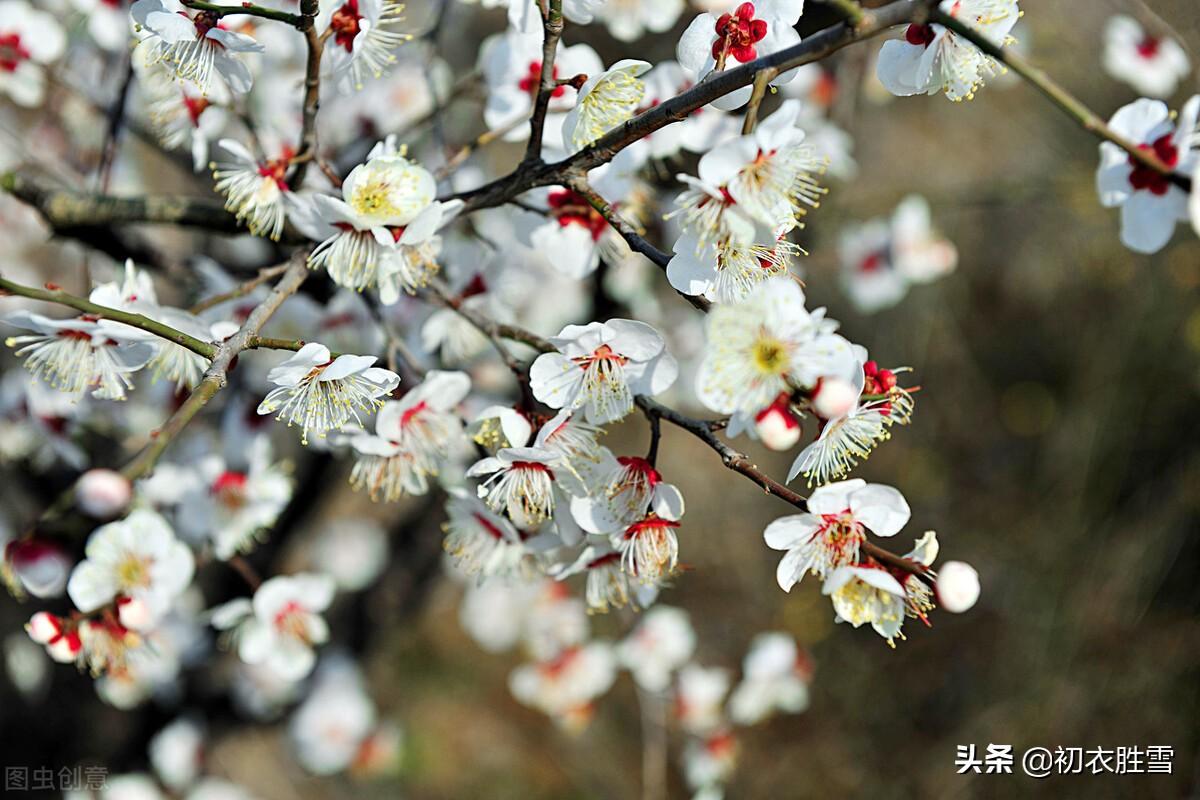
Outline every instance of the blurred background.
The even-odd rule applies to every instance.
[[[763,546],[762,529],[790,508],[722,467],[716,455],[685,433],[665,425],[659,467],[688,497],[688,515],[679,539],[686,570],[660,601],[689,610],[698,634],[698,661],[735,670],[756,632],[784,630],[810,649],[816,666],[809,710],[744,730],[730,798],[826,798],[1191,797],[1200,792],[1200,584],[1199,493],[1200,241],[1182,228],[1164,251],[1144,258],[1119,244],[1117,213],[1100,208],[1094,189],[1097,143],[1028,87],[1001,78],[965,103],[884,96],[871,75],[877,41],[845,49],[826,63],[838,85],[831,116],[853,136],[857,178],[837,182],[800,237],[810,307],[822,305],[883,364],[913,366],[919,391],[915,417],[854,474],[902,488],[915,513],[895,550],[926,529],[938,530],[943,556],[976,565],[984,588],[980,603],[966,615],[935,614],[932,631],[910,622],[894,651],[869,630],[838,626],[815,581],[783,594],[773,579],[778,554]],[[280,724],[243,725],[214,688],[188,684],[188,701],[205,712],[212,740],[208,770],[237,781],[260,797],[577,798],[639,796],[643,753],[636,697],[629,679],[619,680],[582,734],[569,735],[510,696],[506,678],[520,656],[486,654],[464,633],[458,619],[461,585],[442,574],[440,505],[422,500],[368,509],[344,487],[348,463],[322,456],[300,465],[301,491],[279,527],[280,548],[256,555],[265,570],[287,564],[292,545],[346,512],[374,513],[390,530],[392,559],[376,587],[330,612],[337,643],[361,656],[371,697],[404,728],[403,768],[397,777],[372,781],[308,776],[288,758]],[[60,667],[41,697],[23,696],[0,674],[0,751],[4,764],[106,763],[113,772],[144,768],[146,743],[175,713],[152,703],[126,713],[101,703],[87,678]],[[927,197],[936,227],[959,248],[959,269],[941,282],[914,288],[900,305],[869,316],[856,313],[839,286],[837,243],[842,225],[884,215],[914,191]],[[1030,58],[1105,117],[1136,96],[1100,69],[1101,28],[1112,13],[1143,13],[1142,4],[1109,0],[1027,0],[1016,35]],[[1172,775],[1085,776],[955,775],[956,745],[1028,747],[1170,745],[1175,753]],[[470,70],[480,40],[505,25],[504,13],[454,3],[441,28],[441,51],[457,74]],[[1200,15],[1193,0],[1149,2],[1194,54],[1200,46]],[[14,514],[38,507],[56,486],[30,486],[9,463],[4,500]],[[600,27],[568,28],[567,42],[588,41],[608,63],[632,53]],[[481,131],[478,105],[467,102],[446,117],[448,137],[465,142]],[[634,415],[608,437],[610,447],[638,452],[646,445],[646,421]],[[637,55],[653,62],[671,57],[687,12],[672,31],[637,43]],[[790,459],[742,440],[761,468],[782,478]],[[0,598],[0,631],[18,631],[30,608]],[[628,615],[592,618],[597,637],[620,638],[631,625]],[[500,144],[483,154],[492,165],[512,164],[520,149]],[[833,17],[811,0],[801,31],[822,27]],[[687,796],[673,756],[669,796]],[[1176,108],[1200,86],[1192,79],[1170,104]],[[690,312],[661,282],[662,303]],[[408,10],[415,21],[430,10],[415,1]],[[686,158],[664,172],[693,171]]]

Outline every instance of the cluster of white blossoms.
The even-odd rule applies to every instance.
[[[737,727],[806,709],[814,666],[790,634],[764,633],[751,642],[740,675],[695,661],[700,639],[685,610],[658,603],[696,566],[692,543],[718,532],[683,495],[696,476],[659,450],[681,435],[794,509],[765,527],[759,555],[780,550],[777,585],[823,593],[837,620],[871,628],[893,647],[909,618],[930,625],[934,609],[967,612],[980,596],[980,575],[963,561],[941,561],[934,531],[887,551],[879,541],[902,538],[913,513],[900,489],[850,474],[915,413],[911,369],[852,341],[825,309],[809,307],[804,278],[821,298],[823,272],[802,273],[799,257],[833,239],[808,238],[827,186],[854,176],[853,139],[830,118],[838,80],[816,63],[775,71],[753,102],[752,70],[811,58],[797,31],[803,0],[713,3],[688,22],[683,0],[570,0],[545,6],[532,0],[479,0],[505,27],[480,46],[477,81],[458,79],[433,47],[451,31],[407,29],[402,5],[388,0],[336,0],[298,9],[138,0],[131,5],[83,0],[69,26],[23,0],[0,0],[0,96],[25,109],[51,105],[65,126],[85,105],[68,84],[91,39],[111,60],[130,49],[130,72],[97,158],[64,159],[60,172],[86,165],[87,194],[68,195],[69,232],[109,252],[136,252],[161,273],[87,260],[88,299],[4,280],[3,302],[61,302],[72,315],[51,317],[41,305],[6,311],[14,369],[0,377],[0,463],[70,484],[62,502],[33,517],[22,507],[0,509],[1,578],[16,596],[63,603],[29,616],[27,652],[87,670],[103,700],[121,708],[178,697],[198,673],[248,719],[281,720],[299,764],[318,775],[395,769],[401,736],[368,695],[362,670],[343,651],[362,648],[368,604],[346,597],[406,569],[416,598],[438,557],[462,584],[461,624],[486,651],[523,650],[508,682],[515,699],[578,731],[624,671],[650,700],[668,705],[683,740],[683,776],[699,798],[719,798],[738,760]],[[1164,249],[1182,220],[1200,227],[1199,96],[1172,113],[1167,102],[1190,68],[1178,42],[1117,16],[1105,30],[1105,68],[1143,94],[1111,116],[1096,181],[1102,206],[1121,208],[1121,242],[1142,254]],[[892,95],[970,98],[1003,64],[971,41],[1006,47],[1021,13],[1016,0],[944,0],[881,47],[875,76]],[[933,225],[936,206],[911,193],[877,200],[891,215],[841,228],[841,284],[856,310],[869,314],[897,304],[910,288],[953,273],[960,253]],[[212,198],[108,198],[94,207],[136,216],[142,205],[171,220],[250,234],[188,243],[188,259],[161,254],[181,238],[128,238],[74,209],[140,177],[115,146],[123,128],[211,176]],[[111,781],[146,796],[189,797],[222,790],[195,765],[206,738],[201,725],[180,717],[151,744],[152,771]],[[659,51],[628,44],[680,26],[673,60],[602,59],[577,28],[603,23],[628,57]],[[43,228],[3,218],[16,278],[51,260],[24,252],[25,239],[47,248]],[[787,480],[777,482],[754,464],[758,445],[790,456]],[[463,119],[459,102],[477,103],[469,137],[445,124]],[[123,468],[87,451],[93,443],[129,456]],[[0,105],[0,128],[26,118]],[[629,444],[644,415],[648,447]],[[329,486],[348,487],[335,503],[321,503]],[[98,138],[71,128],[69,143]],[[231,581],[196,578],[221,569]]]

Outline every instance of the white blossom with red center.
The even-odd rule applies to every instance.
[[[676,53],[679,64],[702,79],[713,72],[735,67],[798,44],[801,38],[794,28],[803,10],[804,0],[760,0],[760,2],[743,2],[731,11],[720,15],[705,12],[695,18],[681,36]],[[732,110],[746,103],[751,93],[751,87],[743,87],[713,102],[714,108]],[[793,79],[796,70],[788,70],[772,80],[772,85],[781,85]]]
[[[307,771],[316,775],[331,775],[353,768],[359,775],[359,760],[367,755],[366,751],[371,745],[373,732],[378,731],[379,721],[377,709],[366,691],[361,671],[353,661],[343,658],[325,659],[316,671],[312,691],[294,712],[288,724],[288,736],[300,763]]]
[[[46,81],[45,67],[60,57],[66,49],[66,36],[53,15],[33,8],[22,0],[4,0],[0,5],[0,93],[8,96],[17,105],[32,108],[40,106],[44,98]]]
[[[617,655],[622,666],[629,670],[638,686],[648,691],[661,692],[669,687],[673,674],[690,660],[695,650],[697,638],[687,613],[682,609],[661,605],[657,605],[646,612],[637,626],[617,647]]]
[[[660,472],[645,458],[633,456],[622,456],[614,459],[610,456],[595,472],[597,480],[587,495],[571,498],[571,513],[582,529],[590,533],[609,535],[618,549],[623,549],[624,535],[629,527],[644,519],[652,512],[661,518],[674,521],[681,519],[685,508],[684,498],[676,486],[664,481]]]
[[[905,29],[903,38],[886,42],[880,52],[877,64],[877,76],[886,89],[897,96],[945,93],[948,99],[956,101],[970,99],[987,78],[1002,70],[1001,65],[968,41],[938,24],[914,24]],[[1011,43],[1010,32],[1021,15],[1017,0],[941,0],[940,10],[970,26],[998,47]]]
[[[723,668],[707,668],[692,662],[680,670],[676,684],[673,708],[674,716],[688,733],[701,736],[714,732],[724,723],[724,700],[730,688],[730,672]]]
[[[880,565],[869,564],[858,566],[842,566],[833,570],[825,580],[822,591],[830,597],[838,619],[849,623],[856,628],[867,623],[894,648],[894,639],[900,635],[906,614],[906,595],[904,587],[890,571]]]
[[[1163,248],[1170,240],[1177,222],[1188,220],[1188,193],[1171,182],[1169,178],[1138,162],[1114,144],[1104,141],[1100,147],[1100,163],[1096,177],[1101,204],[1106,207],[1119,207],[1121,211],[1121,241],[1127,247],[1139,253],[1153,253]],[[1185,104],[1175,120],[1164,102],[1143,98],[1120,108],[1109,121],[1109,126],[1117,133],[1159,159],[1165,166],[1182,175],[1190,175],[1200,164],[1200,154],[1196,149],[1200,139],[1197,129],[1197,118],[1200,113],[1200,96],[1193,96]]]
[[[366,491],[372,500],[394,501],[405,495],[423,495],[429,490],[430,479],[437,476],[456,446],[463,441],[463,423],[455,410],[470,392],[470,378],[463,372],[429,371],[423,382],[408,392],[398,401],[387,401],[377,414],[374,435],[359,431],[346,439],[358,456],[350,478],[351,485],[358,491]]]
[[[606,613],[610,610],[622,608],[628,605],[634,608],[648,608],[658,596],[657,584],[642,583],[632,580],[621,564],[622,558],[620,551],[605,543],[587,545],[572,563],[553,566],[549,572],[559,581],[582,573],[585,577],[584,597],[590,613]]]
[[[248,664],[264,666],[281,679],[290,682],[301,680],[311,672],[316,661],[315,647],[325,644],[329,637],[329,628],[322,615],[332,602],[336,583],[327,575],[312,572],[274,577],[263,582],[250,601],[244,598],[232,601],[212,610],[212,623],[219,629],[232,630],[240,658]]]
[[[777,712],[800,713],[809,706],[809,684],[813,678],[814,667],[807,653],[800,649],[792,637],[784,633],[770,632],[756,635],[743,662],[742,679],[730,697],[729,712],[734,722],[743,725],[755,725]]]
[[[224,560],[252,549],[260,537],[273,526],[293,495],[293,483],[285,464],[272,461],[270,439],[258,434],[245,447],[246,459],[244,464],[232,464],[219,455],[206,456],[196,465],[194,479],[180,497],[176,517],[180,531],[194,542],[211,541],[215,557]]]
[[[132,512],[126,519],[98,527],[89,538],[85,551],[86,559],[74,568],[67,586],[68,595],[79,610],[87,614],[120,599],[138,602],[146,624],[138,627],[145,630],[165,614],[171,604],[189,585],[194,571],[194,559],[188,547],[176,539],[174,532],[166,520],[155,512],[141,509]]]
[[[865,223],[848,225],[842,232],[839,241],[839,255],[842,267],[841,277],[843,288],[857,309],[865,313],[872,313],[896,305],[907,293],[911,285],[929,283],[953,271],[957,263],[957,252],[953,244],[936,233],[932,226],[929,204],[919,195],[910,195],[899,204],[889,220],[877,219]]]
[[[588,423],[600,425],[622,419],[633,409],[634,397],[640,395],[652,396],[668,390],[679,373],[676,361],[666,349],[662,336],[648,324],[632,320],[614,319],[603,323],[593,322],[585,326],[569,325],[550,340],[558,351],[539,355],[530,368],[531,389],[537,399],[553,408],[579,409]]]
[[[443,547],[458,569],[481,582],[490,577],[522,577],[534,572],[527,562],[531,554],[523,542],[529,537],[517,530],[509,520],[494,513],[478,500],[468,495],[454,492],[446,506],[448,520],[444,525],[446,536]]]
[[[173,0],[137,0],[130,9],[136,24],[149,33],[150,46],[149,61],[165,64],[179,79],[195,82],[202,95],[206,95],[218,75],[234,93],[245,94],[250,90],[254,79],[247,65],[235,56],[240,53],[263,52],[264,47],[250,36],[225,29],[215,14],[202,11],[191,17],[184,7]]]
[[[295,150],[287,146],[281,148],[275,157],[260,159],[238,141],[223,138],[217,143],[233,159],[210,164],[216,181],[215,189],[226,196],[225,208],[236,215],[238,221],[244,222],[252,235],[267,237],[275,241],[280,238],[286,218],[288,198],[291,190],[285,178]]]
[[[27,311],[18,311],[4,318],[5,323],[34,332],[5,339],[7,346],[16,348],[16,356],[25,358],[26,369],[60,392],[78,393],[90,388],[92,396],[99,399],[125,400],[127,390],[134,388],[130,375],[145,366],[155,356],[156,348],[145,341],[128,326],[86,315],[71,319],[53,319]]]
[[[1191,71],[1189,58],[1180,43],[1172,37],[1159,35],[1146,29],[1133,17],[1119,14],[1110,18],[1105,26],[1103,64],[1109,74],[1133,87],[1140,95],[1167,100],[1174,93],[1181,80],[1186,79]]]
[[[566,188],[554,187],[544,194],[548,209],[545,220],[538,218],[529,234],[529,242],[548,265],[558,273],[570,279],[579,280],[593,273],[602,260],[614,265],[629,254],[629,248],[599,212],[579,193]],[[588,177],[594,189],[603,196],[625,196],[631,187],[628,178],[611,164],[592,171]]]
[[[724,784],[730,779],[737,765],[740,753],[739,742],[731,729],[723,728],[703,736],[689,739],[683,751],[683,769],[688,786],[693,791],[692,800],[722,800],[725,796]]]
[[[333,76],[338,79],[340,90],[345,91],[362,89],[365,74],[379,79],[396,61],[394,50],[411,39],[411,35],[394,30],[403,20],[404,4],[385,0],[343,0],[345,2],[328,4],[323,11],[320,26],[332,36],[324,51]]]
[[[699,237],[692,231],[684,232],[675,242],[672,257],[667,266],[667,278],[674,289],[691,296],[700,296],[717,303],[741,302],[763,281],[769,278],[788,275],[795,256],[802,253],[802,249],[782,236],[771,242],[772,233],[764,229],[752,237],[755,241],[747,243],[731,238],[701,244]]]
[[[267,394],[257,409],[259,415],[278,414],[277,419],[302,428],[302,443],[307,444],[310,431],[324,438],[330,431],[339,430],[352,420],[361,427],[363,414],[373,414],[383,405],[382,398],[398,386],[400,379],[396,372],[373,366],[377,357],[345,354],[333,359],[328,348],[316,342],[308,342],[293,356],[269,372],[268,379],[278,387]]]
[[[879,537],[892,537],[908,522],[911,512],[899,490],[880,484],[868,484],[859,478],[825,485],[813,491],[808,502],[808,512],[781,518],[771,523],[763,533],[768,547],[786,552],[777,569],[777,579],[781,588],[788,592],[808,573],[823,579],[837,567],[858,564],[860,548],[868,530]]]
[[[551,716],[556,722],[569,730],[579,731],[589,722],[594,711],[593,702],[611,687],[616,678],[616,662],[612,648],[607,642],[596,641],[585,644],[567,647],[551,658],[517,667],[509,676],[509,688],[515,698],[523,704]]]
[[[492,456],[480,459],[467,470],[467,477],[489,476],[478,488],[479,495],[494,512],[506,514],[519,529],[532,528],[553,517],[556,505],[555,471],[562,457],[558,453],[545,448],[523,447],[501,448]]]
[[[484,121],[490,131],[505,131],[503,138],[507,141],[521,141],[529,138],[530,128],[528,122],[539,87],[542,64],[542,33],[540,23],[536,29],[525,32],[511,27],[503,33],[494,35],[485,40],[480,50],[479,63],[487,88],[487,101],[484,111]],[[553,67],[554,80],[573,78],[577,75],[596,75],[603,72],[603,62],[592,48],[584,43],[559,47]],[[566,113],[574,106],[578,90],[564,83],[553,88],[545,124],[544,139],[546,146],[562,148],[562,128]]]
[[[184,149],[191,153],[194,170],[199,171],[206,168],[209,162],[209,142],[218,139],[228,121],[227,106],[231,97],[223,84],[215,83],[207,95],[202,94],[192,83],[178,81],[161,63],[149,63],[138,55],[145,55],[143,47],[135,50],[134,66],[139,91],[145,95],[147,116],[155,134],[162,145],[171,150]],[[128,13],[121,13],[122,22],[128,25]]]
[[[674,575],[678,567],[679,551],[677,531],[680,526],[676,512],[680,509],[663,508],[664,515],[652,512],[629,525],[625,530],[614,533],[611,537],[612,546],[621,554],[621,565],[623,570],[642,584],[658,585]]]

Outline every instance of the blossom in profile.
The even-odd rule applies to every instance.
[[[708,668],[692,663],[679,670],[674,699],[674,716],[685,730],[694,735],[703,735],[718,729],[724,721],[724,702],[730,687],[730,676],[728,670],[721,668]]]
[[[331,74],[336,78],[342,91],[363,89],[363,80],[366,74],[379,79],[397,60],[392,51],[411,39],[411,35],[394,30],[404,19],[405,4],[387,0],[347,0],[339,5],[335,3],[325,4],[320,24],[331,38],[324,50]]]
[[[239,222],[244,222],[251,234],[277,241],[281,236],[286,219],[290,189],[285,177],[295,152],[289,147],[283,147],[276,158],[260,159],[239,142],[231,139],[220,139],[219,146],[231,156],[230,160],[215,162],[210,165],[216,180],[215,189],[226,196],[225,209],[235,214]]]
[[[296,682],[311,673],[316,661],[315,647],[325,644],[329,637],[329,628],[322,615],[332,601],[335,589],[334,581],[325,574],[302,573],[294,575],[273,577],[263,582],[250,601],[244,598],[227,603],[211,611],[214,627],[225,630],[232,630],[240,658],[248,664],[265,666],[283,680]]]
[[[987,78],[1002,71],[1001,65],[964,38],[941,25],[912,23],[906,27],[903,38],[885,42],[877,61],[877,77],[887,90],[897,96],[944,93],[951,100],[971,99]],[[1010,32],[1021,16],[1017,0],[942,0],[939,7],[941,11],[961,21],[997,46],[1011,44]]]
[[[1136,252],[1150,254],[1162,249],[1170,240],[1177,222],[1189,220],[1189,195],[1164,175],[1136,161],[1114,143],[1102,142],[1100,146],[1100,163],[1096,177],[1101,204],[1106,207],[1119,207],[1121,212],[1120,239],[1125,246]],[[1200,139],[1197,129],[1197,119],[1200,114],[1200,96],[1193,96],[1184,105],[1176,120],[1163,101],[1142,98],[1119,109],[1108,122],[1111,129],[1142,149],[1152,153],[1167,167],[1180,174],[1189,175],[1200,166],[1200,153],[1195,148]]]
[[[616,661],[611,645],[600,641],[593,641],[585,644],[570,646],[548,659],[519,666],[509,675],[509,688],[515,698],[523,704],[547,714],[568,731],[578,732],[589,722],[594,712],[594,701],[611,687],[616,677]]]
[[[382,398],[398,386],[400,379],[396,373],[373,366],[377,359],[373,356],[343,355],[333,359],[328,347],[311,341],[281,364],[269,371],[268,378],[276,386],[258,406],[258,415],[278,414],[277,419],[302,428],[302,442],[307,445],[309,432],[325,437],[330,431],[339,430],[352,419],[361,426],[361,415],[375,413],[383,404]]]
[[[894,648],[894,639],[899,636],[906,616],[906,593],[904,587],[890,571],[877,564],[839,566],[831,572],[823,584],[822,592],[830,597],[838,619],[849,623],[856,628],[867,623]]]
[[[446,507],[448,520],[444,525],[445,533],[444,550],[463,573],[480,581],[493,577],[520,577],[529,570],[526,561],[531,553],[524,543],[525,536],[506,518],[494,513],[479,500],[464,493],[452,493]]]
[[[530,368],[530,384],[535,397],[553,408],[579,409],[588,423],[600,425],[622,419],[633,410],[635,396],[660,394],[672,385],[678,373],[676,361],[666,350],[662,336],[652,326],[634,320],[614,319],[603,323],[593,322],[585,326],[569,325],[550,341],[558,350],[540,355]]]
[[[177,78],[195,83],[204,96],[218,76],[232,92],[246,94],[254,81],[250,69],[237,55],[243,53],[261,53],[266,48],[249,36],[224,28],[218,16],[208,10],[192,14],[175,0],[138,0],[131,6],[131,13],[136,24],[148,33],[151,47],[150,60],[168,67]]]
[[[1169,36],[1159,35],[1146,29],[1137,19],[1119,13],[1108,20],[1104,32],[1103,65],[1110,75],[1130,85],[1140,94],[1147,97],[1165,99],[1173,95],[1180,81],[1186,79],[1192,69],[1186,52],[1177,40]]]
[[[85,549],[85,560],[75,567],[67,584],[67,593],[77,608],[84,613],[92,612],[113,601],[136,604],[133,608],[122,609],[122,619],[136,614],[144,624],[129,627],[148,628],[162,616],[190,583],[194,572],[194,559],[188,547],[177,539],[171,527],[164,518],[152,511],[139,508],[122,520],[103,525],[91,534]]]
[[[809,499],[807,512],[777,519],[765,528],[764,537],[769,547],[787,552],[777,568],[777,579],[782,590],[789,591],[808,573],[824,580],[830,571],[839,567],[858,563],[860,546],[869,531],[880,537],[890,537],[898,533],[909,520],[911,512],[902,494],[892,487],[880,484],[868,484],[859,478],[824,485],[813,491]]]
[[[648,62],[634,59],[623,59],[601,73],[590,76],[580,89],[575,106],[568,112],[563,125],[563,137],[573,150],[582,149],[633,116],[644,98],[646,86],[640,77],[652,67]]]
[[[520,528],[532,528],[554,516],[556,505],[555,469],[562,458],[558,453],[542,447],[514,447],[499,449],[495,455],[480,459],[467,470],[467,477],[487,477],[478,487],[478,493],[490,509],[498,513],[505,513],[512,522]]]
[[[5,344],[16,349],[14,354],[25,359],[25,366],[31,373],[58,391],[75,394],[89,389],[96,399],[124,400],[128,390],[133,388],[132,374],[145,366],[155,355],[155,347],[129,326],[88,315],[66,319],[54,319],[20,309],[4,318],[6,323],[32,332],[7,338]]]
[[[4,0],[0,5],[0,94],[6,95],[17,105],[33,109],[41,105],[45,96],[47,66],[61,57],[66,48],[67,36],[51,14],[34,8],[22,0]]]

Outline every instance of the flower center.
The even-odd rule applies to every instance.
[[[133,554],[128,554],[119,563],[116,570],[116,575],[119,585],[123,591],[141,588],[150,585],[150,560],[139,557]]]
[[[363,17],[359,12],[358,0],[348,0],[332,16],[330,26],[334,33],[335,42],[348,52],[352,52],[354,41],[360,30],[360,21]]]
[[[211,105],[210,101],[205,98],[194,98],[184,94],[183,97],[183,103],[191,121],[194,126],[198,126],[201,114]]]
[[[1167,193],[1171,185],[1169,178],[1153,169],[1138,162],[1131,156],[1128,163],[1133,167],[1128,179],[1134,190],[1149,190],[1153,195],[1161,196]],[[1179,159],[1179,152],[1170,134],[1164,134],[1152,143],[1139,145],[1140,150],[1151,152],[1168,167],[1174,167]]]
[[[531,61],[526,74],[519,79],[518,87],[532,97],[536,95],[540,86],[542,61]],[[567,87],[556,85],[551,92],[551,98],[560,98],[565,92]],[[558,80],[558,68],[556,64],[551,71],[553,80]]]
[[[209,31],[219,26],[219,18],[213,13],[206,11],[202,11],[195,17],[193,21],[198,37],[202,39],[206,37]],[[214,45],[221,46],[220,43],[213,40]]]
[[[865,273],[874,273],[878,271],[883,267],[886,257],[885,253],[881,251],[877,251],[870,254],[863,259],[859,265],[859,271]]]
[[[743,63],[754,60],[757,56],[755,44],[766,37],[769,26],[765,20],[755,18],[755,5],[749,1],[738,6],[733,13],[725,13],[717,21],[715,28],[716,36],[712,48],[712,56],[717,62],[717,70],[723,69],[728,56],[732,55],[736,60]]]
[[[548,198],[551,213],[562,227],[573,224],[583,226],[589,230],[594,241],[599,239],[603,233],[607,223],[603,216],[593,208],[581,194],[572,190],[563,189],[552,192]]]
[[[915,46],[928,47],[933,41],[935,37],[935,32],[932,26],[928,24],[910,24],[905,31],[905,40],[910,44]]]
[[[309,643],[308,628],[306,621],[307,610],[296,601],[288,601],[276,614],[274,620],[275,626],[280,633],[291,636],[303,642]]]
[[[214,481],[211,487],[211,492],[218,502],[228,509],[236,511],[244,506],[247,500],[246,487],[248,477],[245,473],[234,471],[225,471]]]
[[[1161,42],[1159,38],[1151,36],[1145,36],[1137,45],[1137,52],[1142,58],[1151,59],[1155,57],[1158,53],[1160,48]]]
[[[512,464],[512,469],[517,470],[544,473],[552,480],[554,479],[554,474],[550,467],[545,464],[540,462],[524,461],[514,461]]]
[[[259,167],[258,172],[260,176],[273,180],[281,191],[288,191],[288,185],[284,179],[294,153],[290,147],[284,147],[280,157],[266,162]]]
[[[504,540],[505,538],[503,531],[483,515],[475,512],[473,516],[477,523],[492,537],[497,540]]]
[[[0,33],[0,71],[9,72],[14,72],[23,61],[28,60],[31,56],[30,52],[22,46],[20,33],[13,32],[11,33]]]
[[[772,375],[782,374],[786,369],[788,360],[787,355],[787,349],[783,342],[767,335],[763,335],[755,342],[752,353],[752,360],[756,368],[762,373]]]

